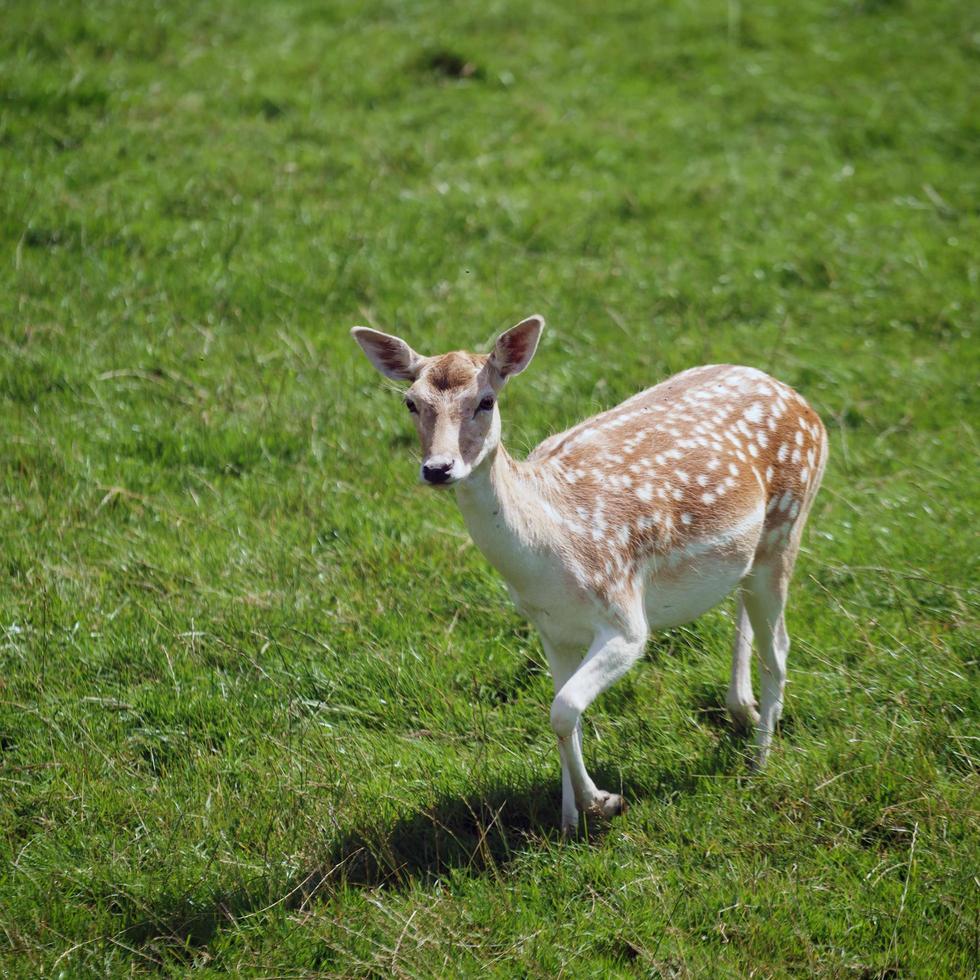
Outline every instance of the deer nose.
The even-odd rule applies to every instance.
[[[422,475],[426,482],[433,484],[439,484],[447,482],[450,478],[450,474],[453,465],[452,461],[431,461],[423,465],[422,470]]]

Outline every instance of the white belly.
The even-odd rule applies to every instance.
[[[673,627],[690,622],[722,601],[737,585],[752,566],[764,519],[764,513],[761,508],[723,534],[691,543],[648,567],[645,579],[644,602],[648,625],[651,630]]]
[[[646,583],[644,602],[649,629],[656,630],[682,625],[692,621],[719,603],[735,588],[750,566],[750,561],[734,561],[729,558],[720,560],[677,574],[662,574],[649,576]]]

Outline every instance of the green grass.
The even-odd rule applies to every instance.
[[[0,57],[0,973],[17,977],[241,972],[247,975],[976,977],[980,952],[978,569],[980,11],[966,1],[592,2],[67,3],[5,3]],[[632,808],[589,843],[558,840],[558,759],[548,725],[550,683],[537,640],[469,540],[450,498],[416,488],[414,436],[399,400],[373,373],[346,333],[358,321],[402,333],[423,353],[481,344],[534,310],[550,322],[534,365],[503,396],[506,441],[518,455],[545,436],[680,369],[709,360],[752,363],[799,387],[831,429],[832,456],[795,579],[787,713],[768,772],[752,778],[723,714],[732,606],[653,640],[646,659],[587,715],[587,762]]]

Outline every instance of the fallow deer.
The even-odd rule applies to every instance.
[[[727,707],[736,724],[755,732],[755,765],[763,767],[782,708],[789,640],[783,618],[789,584],[805,521],[819,486],[827,458],[827,435],[819,417],[795,390],[754,368],[717,364],[689,369],[562,433],[548,437],[520,462],[502,447],[498,396],[506,381],[529,366],[545,322],[535,314],[500,335],[489,355],[458,352],[422,357],[400,338],[361,326],[350,331],[374,366],[388,378],[411,383],[404,400],[418,430],[422,451],[421,479],[429,485],[452,488],[473,540],[506,581],[513,601],[538,630],[553,677],[555,694],[550,715],[562,762],[562,829],[575,830],[580,812],[607,818],[624,810],[622,796],[598,789],[586,770],[582,753],[582,712],[641,657],[649,631],[687,624],[737,590],[738,605]],[[752,695],[751,660],[753,634],[760,659],[761,707]]]

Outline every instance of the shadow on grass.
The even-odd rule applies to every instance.
[[[150,905],[114,896],[111,910],[124,919],[137,920],[123,930],[126,941],[134,945],[165,947],[178,958],[192,956],[194,950],[208,945],[221,928],[234,925],[240,918],[277,904],[292,909],[306,907],[346,887],[408,888],[415,883],[426,883],[458,871],[472,875],[493,874],[529,847],[539,846],[547,836],[557,843],[561,792],[556,780],[495,786],[467,797],[444,797],[425,809],[390,822],[379,821],[348,831],[332,844],[322,859],[295,876],[278,895],[270,894],[269,883],[213,895],[205,908],[190,896],[161,895]]]
[[[471,796],[439,799],[435,804],[386,826],[379,824],[349,832],[332,846],[320,869],[311,874],[301,890],[301,901],[308,901],[314,895],[337,887],[366,886],[408,887],[414,883],[426,883],[459,869],[471,874],[484,874],[507,865],[518,854],[549,836],[557,840],[557,823],[560,810],[560,791],[555,780],[530,784],[492,787]]]
[[[277,895],[270,894],[269,882],[213,896],[204,909],[190,897],[160,896],[151,907],[118,907],[114,910],[123,917],[139,919],[123,931],[127,942],[142,946],[167,947],[172,955],[191,958],[194,950],[207,946],[222,927],[235,925],[240,918],[270,907],[307,908],[343,889],[365,887],[405,889],[453,874],[496,875],[521,854],[559,843],[560,785],[557,779],[492,786],[466,797],[444,797],[424,809],[391,822],[382,820],[348,831],[333,843],[320,861],[295,876]],[[744,770],[744,741],[733,732],[727,732],[710,751],[680,769],[665,770],[642,784],[621,781],[609,767],[595,766],[596,782],[624,793],[628,801],[655,800],[668,806],[671,799],[697,791],[703,778],[739,776]],[[614,823],[584,828],[581,840],[599,841]]]

